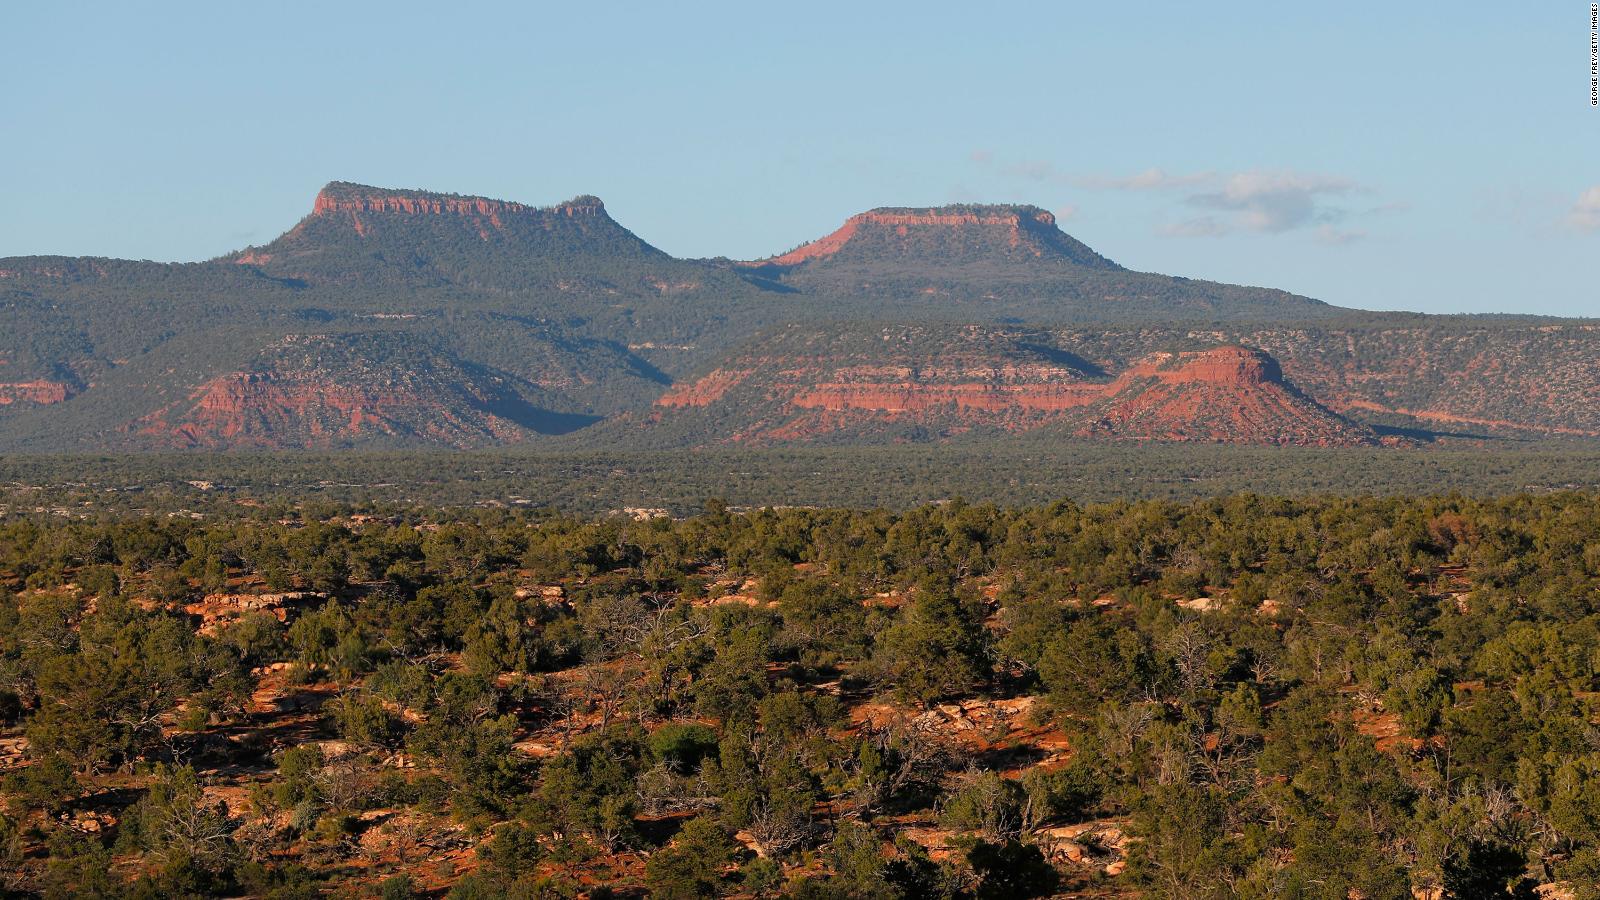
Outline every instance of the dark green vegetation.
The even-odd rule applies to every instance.
[[[988,206],[875,210],[795,254],[759,263],[672,259],[616,223],[592,196],[541,209],[503,201],[333,183],[318,196],[312,214],[268,245],[194,265],[57,257],[0,258],[0,450],[35,452],[118,449],[483,447],[513,443],[574,450],[697,446],[737,440],[774,400],[735,394],[717,408],[662,412],[651,404],[669,390],[708,373],[753,362],[765,370],[836,374],[841,366],[877,365],[885,326],[909,338],[893,348],[916,382],[952,354],[974,362],[959,374],[968,381],[1034,377],[1012,368],[1070,357],[1103,381],[1148,353],[1243,343],[1274,355],[1288,380],[1342,417],[1420,437],[1592,437],[1599,433],[1600,334],[1590,322],[1360,313],[1279,291],[1133,272],[1100,257],[1034,207]],[[936,428],[894,420],[840,433],[799,430],[779,442],[984,441],[996,430],[952,406]]]
[[[1475,495],[1600,489],[1600,451],[1583,441],[1499,451],[1451,449],[1396,453],[1383,449],[1323,449],[1154,444],[1115,446],[1040,439],[985,446],[910,446],[594,453],[478,451],[0,456],[0,506],[9,511],[51,511],[72,516],[182,509],[227,517],[245,503],[329,502],[387,506],[511,506],[595,516],[631,508],[689,515],[709,496],[721,496],[736,507],[873,505],[896,509],[955,498],[1009,505],[1035,504],[1066,496],[1083,503],[1127,499],[1189,499],[1250,490],[1282,495],[1414,494],[1451,490]]]
[[[689,520],[582,519],[511,510],[392,510],[374,515],[273,503],[195,519],[152,503],[146,514],[8,514],[0,532],[0,891],[58,897],[347,896],[559,897],[564,896],[1030,897],[1065,892],[1103,896],[1297,898],[1526,897],[1543,884],[1600,897],[1600,655],[1600,494],[1282,500],[1248,493],[1207,500],[1006,508],[957,502],[904,510],[731,510],[717,500]]]

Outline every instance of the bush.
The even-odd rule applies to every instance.
[[[1052,893],[1059,881],[1059,875],[1036,846],[1009,840],[1001,844],[979,841],[968,854],[967,859],[978,881],[974,896],[980,900],[1006,900],[1043,896]]]
[[[717,733],[708,727],[697,723],[669,723],[654,731],[647,740],[652,757],[668,764],[677,772],[693,772],[705,757],[716,752],[718,744]]]
[[[720,826],[709,817],[698,817],[685,824],[670,846],[653,853],[646,865],[646,882],[652,897],[658,900],[687,900],[717,895],[722,885],[722,869],[731,856],[734,845]]]

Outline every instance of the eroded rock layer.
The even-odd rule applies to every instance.
[[[751,264],[785,269],[810,263],[856,264],[885,259],[957,260],[962,259],[1042,259],[1057,260],[1094,268],[1115,270],[1119,267],[1059,230],[1053,213],[1028,205],[956,205],[930,208],[880,208],[852,216],[836,231],[788,252]]]
[[[1325,408],[1284,381],[1279,363],[1263,352],[1239,346],[1226,346],[1204,351],[1155,354],[1124,372],[1106,389],[1095,419],[1079,430],[1084,436],[1234,443],[1315,446],[1351,446],[1378,443],[1374,432]]]
[[[1278,363],[1266,353],[1241,346],[1221,346],[1199,351],[1154,353],[1114,374],[1064,351],[1038,343],[1038,335],[968,329],[939,344],[908,339],[905,332],[889,326],[876,349],[870,339],[842,342],[835,355],[745,357],[671,389],[656,402],[665,418],[673,410],[707,410],[720,421],[734,423],[722,440],[754,443],[819,440],[872,432],[874,424],[915,424],[947,436],[982,429],[1016,433],[1058,424],[1082,437],[1329,446],[1377,444],[1375,433],[1325,408],[1286,382]],[[868,362],[857,355],[875,351],[881,359]]]
[[[591,417],[555,413],[534,405],[537,389],[508,376],[460,362],[441,350],[397,335],[299,335],[263,349],[249,369],[223,374],[202,384],[188,398],[138,420],[129,428],[154,444],[181,447],[292,447],[312,448],[416,442],[461,447],[520,442],[540,432],[570,430]]]

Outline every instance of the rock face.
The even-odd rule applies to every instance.
[[[450,409],[408,384],[385,389],[351,387],[269,371],[231,373],[209,381],[198,393],[193,404],[177,425],[153,420],[142,431],[147,434],[167,436],[181,445],[211,447],[245,445],[270,446],[281,444],[286,435],[301,435],[304,446],[320,446],[356,440],[370,432],[394,437],[406,429],[403,419],[423,413],[428,405],[437,407],[436,422],[423,430],[445,438],[444,443],[454,444],[453,435],[473,430]],[[483,430],[490,436],[515,442],[519,428],[503,427],[491,416]]]
[[[1062,261],[1091,268],[1115,270],[1119,267],[1058,229],[1054,214],[1037,207],[1021,205],[956,205],[932,208],[879,208],[850,217],[841,228],[822,238],[775,257],[749,264],[782,270],[809,264],[852,264],[914,260],[944,265],[961,259],[1011,260],[1024,259]]]
[[[780,255],[734,265],[753,281],[828,300],[881,319],[925,322],[930,312],[955,313],[964,321],[1001,316],[1010,322],[1117,321],[1229,318],[1236,315],[1322,316],[1331,308],[1314,300],[1277,291],[1238,287],[1126,270],[1061,230],[1053,213],[1035,206],[961,204],[937,207],[883,207],[854,215],[832,233]]]
[[[27,382],[11,383],[0,383],[0,405],[23,404],[46,405],[64,402],[74,393],[68,384],[43,380],[36,380]]]
[[[92,258],[42,257],[22,257],[0,261],[0,285],[6,280],[39,280],[59,282],[74,282],[103,279],[110,275],[104,261]]]
[[[1122,378],[1129,380],[1151,376],[1166,385],[1205,384],[1229,387],[1241,387],[1281,383],[1283,375],[1277,361],[1262,351],[1239,346],[1222,346],[1211,350],[1154,354],[1146,361],[1130,369]]]
[[[706,407],[722,399],[729,389],[736,387],[755,372],[747,368],[727,370],[718,369],[696,380],[672,386],[655,401],[658,406],[672,408],[695,407]]]
[[[707,440],[727,440],[714,429],[738,420],[765,425],[737,428],[744,440],[762,440],[781,423],[800,439],[845,442],[889,422],[922,427],[910,440],[993,426],[1014,432],[1040,426],[1030,407],[1059,409],[1050,419],[1062,432],[1104,439],[1219,441],[1330,446],[1405,443],[1600,438],[1600,325],[1589,323],[1410,322],[1351,326],[1278,325],[1119,326],[1026,330],[991,326],[923,326],[917,348],[901,347],[914,328],[876,325],[857,334],[842,326],[779,331],[721,359],[704,377],[682,380],[661,402],[696,410],[711,402]],[[1032,377],[955,379],[932,374],[956,358],[967,371],[1033,371]],[[1049,347],[1070,351],[1072,375],[1016,366],[1046,364]]]
[[[843,383],[825,383],[797,394],[791,402],[797,408],[837,411],[868,410],[893,414],[925,412],[948,408],[985,413],[1021,412],[1057,412],[1081,407],[1093,402],[1102,392],[1098,385],[1041,381],[951,384],[902,382],[877,384]]]
[[[153,444],[188,448],[271,447],[321,448],[370,444],[415,443],[461,447],[521,442],[536,434],[572,430],[593,418],[539,409],[528,397],[540,394],[536,388],[504,375],[461,363],[439,349],[412,342],[399,335],[294,335],[264,349],[251,369],[223,374],[202,385],[187,399],[134,422],[130,429]]]
[[[1086,438],[1341,446],[1379,443],[1373,432],[1326,409],[1286,382],[1276,361],[1264,352],[1239,346],[1150,354],[1112,377],[1092,363],[1035,343],[1028,335],[971,331],[941,346],[904,347],[886,327],[879,363],[858,359],[872,347],[843,345],[837,358],[817,356],[743,358],[666,392],[656,403],[665,410],[708,410],[707,418],[734,424],[725,441],[745,443],[854,439],[875,433],[895,434],[893,425],[912,425],[946,436],[984,429],[1015,433],[1054,425]]]
[[[597,267],[607,274],[624,274],[641,290],[655,290],[652,281],[673,285],[695,280],[702,270],[668,257],[611,219],[599,197],[584,195],[546,208],[474,196],[379,188],[334,181],[317,193],[310,214],[273,242],[225,256],[222,262],[255,267],[270,275],[313,284],[343,286],[390,284],[414,289],[449,286],[500,290],[538,288],[562,291],[576,282],[604,283],[605,277],[582,278]],[[630,272],[627,267],[644,265],[645,271]]]
[[[1226,346],[1199,352],[1155,354],[1126,370],[1106,390],[1107,400],[1096,419],[1079,431],[1085,436],[1182,441],[1315,446],[1353,446],[1379,443],[1374,433],[1326,409],[1284,381],[1278,362],[1263,352],[1239,346]]]
[[[465,219],[476,229],[504,229],[508,221],[527,218],[544,228],[560,218],[598,218],[605,215],[603,203],[596,197],[585,195],[552,207],[542,208],[487,198],[413,191],[389,190],[342,182],[333,182],[322,189],[315,198],[311,216],[345,218],[358,234],[366,235],[368,226],[362,217],[377,214],[397,214],[409,216],[451,216]]]

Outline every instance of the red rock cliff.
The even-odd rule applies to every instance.
[[[417,192],[391,191],[336,183],[328,186],[318,193],[313,206],[313,216],[344,212],[359,213],[401,213],[411,215],[447,215],[487,217],[499,224],[500,218],[520,215],[580,217],[601,215],[605,207],[598,197],[582,196],[552,207],[536,207],[514,202],[486,198]]]
[[[1118,380],[1119,386],[1140,378],[1154,378],[1168,384],[1201,383],[1219,385],[1247,386],[1282,382],[1283,376],[1278,363],[1264,352],[1236,345],[1189,352],[1153,354],[1130,367]]]
[[[540,207],[482,197],[377,188],[339,182],[334,182],[323,188],[314,200],[312,218],[345,217],[359,234],[366,235],[373,215],[430,216],[448,216],[462,219],[486,238],[491,230],[503,230],[508,223],[521,220],[547,225],[565,219],[592,219],[605,217],[605,208],[600,198],[585,195],[551,207]]]
[[[1223,346],[1200,351],[1155,353],[1138,361],[1107,382],[1078,369],[1051,363],[970,358],[889,359],[833,366],[826,357],[753,358],[672,389],[656,402],[663,408],[705,407],[724,404],[748,410],[752,420],[731,438],[741,442],[808,440],[827,434],[883,422],[916,422],[950,433],[981,426],[1019,432],[1062,422],[1080,436],[1096,438],[1335,446],[1374,444],[1377,436],[1313,401],[1285,382],[1277,362],[1266,353],[1241,346]]]
[[[49,405],[63,402],[72,395],[71,389],[64,383],[36,380],[38,381],[11,383],[0,383],[0,406],[16,403],[27,403],[41,405]]]
[[[1378,443],[1375,435],[1367,429],[1350,422],[1303,395],[1285,382],[1276,360],[1260,351],[1238,346],[1225,346],[1194,352],[1152,354],[1124,371],[1106,390],[1106,402],[1097,409],[1097,417],[1078,432],[1082,435],[1132,439],[1311,446],[1352,446]]]
[[[832,233],[793,250],[753,264],[786,268],[835,256],[848,247],[862,246],[864,253],[912,255],[939,259],[950,254],[996,254],[1027,257],[1061,256],[1086,265],[1114,266],[1058,229],[1054,214],[1034,206],[981,206],[961,205],[935,208],[883,208],[857,214]]]

